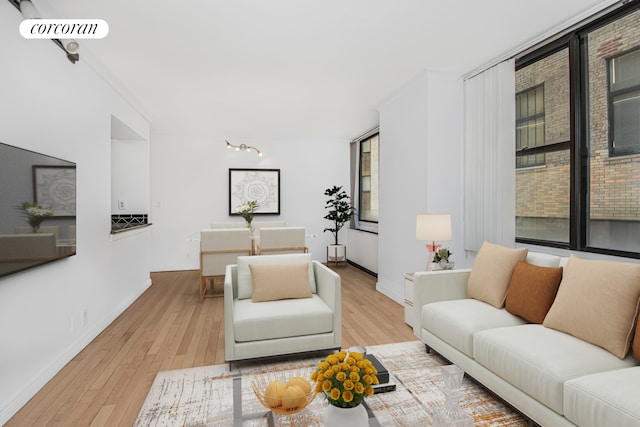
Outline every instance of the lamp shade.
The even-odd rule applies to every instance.
[[[450,214],[417,214],[416,221],[416,240],[425,241],[448,241],[452,239],[451,217]]]

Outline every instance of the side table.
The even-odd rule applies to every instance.
[[[414,326],[413,294],[414,292],[414,272],[404,273],[404,319],[405,323],[412,327]]]

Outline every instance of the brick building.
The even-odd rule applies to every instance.
[[[589,164],[589,205],[590,233],[596,239],[599,234],[607,232],[618,223],[640,223],[640,145],[635,122],[630,125],[628,119],[638,121],[635,110],[640,94],[640,12],[636,11],[618,20],[590,32],[587,39],[588,46]],[[557,151],[518,156],[516,176],[516,202],[517,236],[540,238],[564,242],[569,240],[570,186],[569,145],[570,133],[569,55],[568,49],[563,49],[516,71],[517,136],[516,151],[554,144],[558,147]],[[629,100],[624,110],[617,110],[619,104]],[[622,70],[627,80],[616,81]],[[615,114],[617,125],[609,118]]]

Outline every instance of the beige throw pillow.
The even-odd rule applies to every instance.
[[[300,298],[312,298],[311,287],[309,281],[309,262],[304,263],[282,264],[249,264],[253,288],[252,299],[253,302],[261,302],[285,299]]]
[[[514,268],[518,261],[523,261],[526,257],[528,252],[527,248],[517,249],[513,249],[490,243],[485,241],[481,247],[474,261],[473,266],[468,281],[468,288],[467,292],[469,297],[480,300],[499,308],[504,306],[505,298]]]
[[[633,357],[638,360],[640,360],[640,313],[636,322],[636,330],[632,346]]]
[[[543,325],[572,335],[605,349],[621,359],[625,357],[628,351],[640,299],[640,264],[625,263],[601,260],[585,260],[572,255],[564,271],[563,277],[553,304],[544,320]]]

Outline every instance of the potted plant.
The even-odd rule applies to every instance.
[[[434,254],[433,263],[439,264],[440,268],[443,270],[449,270],[454,268],[454,262],[449,260],[449,257],[453,254],[446,248],[441,248]]]
[[[334,237],[334,244],[329,246],[327,250],[327,262],[331,261],[335,262],[346,261],[346,247],[338,242],[339,232],[344,225],[351,220],[357,210],[352,206],[350,198],[341,186],[334,186],[325,190],[324,194],[329,197],[324,208],[329,212],[323,217],[332,222],[332,227],[325,228],[323,232],[330,231]]]
[[[374,394],[373,386],[379,384],[378,374],[377,370],[371,361],[362,353],[343,350],[337,353],[328,356],[318,364],[316,369],[311,375],[311,380],[315,382],[315,391],[324,394],[329,404],[325,415],[324,426],[343,426],[356,427],[369,425],[367,411],[362,403],[365,398]]]

